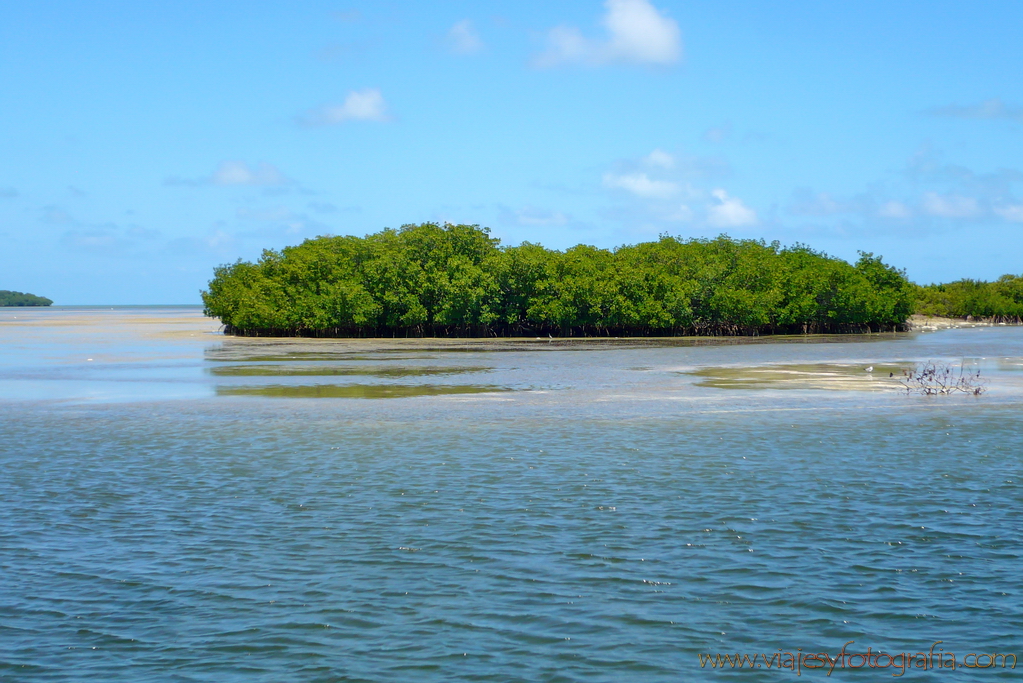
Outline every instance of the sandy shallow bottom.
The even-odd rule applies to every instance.
[[[224,336],[217,321],[203,317],[199,308],[0,310],[0,341],[6,352],[0,359],[0,400],[121,401],[210,398],[317,399],[426,398],[455,400],[458,394],[512,392],[525,402],[554,391],[575,401],[701,400],[710,403],[733,400],[735,390],[893,394],[904,390],[898,379],[926,361],[965,365],[980,371],[993,396],[1023,391],[1023,328],[979,326],[935,332],[724,338],[535,339],[369,339],[241,338]]]
[[[701,378],[699,386],[733,389],[811,389],[835,391],[906,391],[906,386],[902,382],[905,372],[915,369],[915,363],[882,363],[865,367],[852,364],[784,364],[756,367],[718,367],[695,370],[688,374]]]

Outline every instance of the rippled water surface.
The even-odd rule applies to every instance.
[[[714,671],[699,666],[698,653],[839,650],[846,641],[892,652],[925,650],[940,639],[946,652],[1023,653],[1023,328],[1005,327],[843,338],[643,341],[281,340],[224,338],[196,309],[0,309],[0,681],[691,681],[718,677],[756,681],[796,676],[790,671]],[[899,391],[888,374],[927,360],[977,367],[989,389],[981,396],[924,397]],[[908,671],[909,680],[1015,680],[1018,669]],[[890,672],[834,672],[833,679],[888,680]]]

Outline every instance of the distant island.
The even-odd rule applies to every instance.
[[[48,298],[20,292],[5,290],[0,290],[0,307],[50,306],[54,302]]]
[[[783,248],[779,243],[718,237],[713,239],[683,239],[667,236],[654,241],[609,250],[581,245],[560,252],[527,242],[517,246],[503,246],[480,226],[424,223],[389,229],[361,238],[352,236],[319,237],[279,251],[267,250],[256,263],[241,261],[216,268],[207,290],[202,292],[205,314],[222,320],[228,334],[255,336],[361,337],[490,336],[656,336],[860,332],[901,329],[916,306],[917,287],[902,272],[865,252],[854,265],[799,244]]]

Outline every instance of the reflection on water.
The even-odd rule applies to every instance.
[[[375,376],[389,378],[464,374],[488,372],[494,368],[486,366],[451,366],[447,367],[427,366],[386,366],[378,365],[356,366],[318,365],[297,366],[293,365],[224,365],[211,367],[206,371],[213,375],[231,377],[270,376]]]
[[[355,384],[333,385],[328,384],[306,385],[278,385],[220,385],[216,387],[216,394],[222,396],[252,396],[276,398],[345,398],[368,399],[405,398],[411,397],[504,392],[514,390],[508,387],[488,385],[384,384]]]

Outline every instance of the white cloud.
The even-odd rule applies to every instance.
[[[755,211],[747,207],[737,198],[729,197],[724,189],[716,189],[711,194],[721,203],[708,207],[708,224],[723,228],[755,225],[758,221]]]
[[[878,208],[878,215],[885,218],[902,219],[910,218],[912,214],[910,208],[900,201],[892,200],[884,203]]]
[[[100,228],[81,230],[72,230],[65,233],[62,237],[63,244],[76,249],[104,252],[114,250],[125,246],[124,241],[112,230]]]
[[[670,181],[652,179],[645,173],[637,173],[617,175],[608,173],[603,176],[603,185],[608,188],[625,190],[640,197],[666,199],[676,194],[679,190],[678,184]]]
[[[602,187],[620,194],[616,198],[618,205],[604,212],[608,217],[628,223],[633,230],[638,220],[647,220],[649,225],[691,223],[705,220],[711,225],[731,227],[757,224],[757,213],[742,204],[740,200],[728,197],[722,189],[711,192],[712,185],[722,181],[713,179],[728,174],[728,165],[718,159],[689,156],[682,152],[670,153],[661,148],[656,148],[644,156],[616,161],[602,177]]]
[[[948,218],[971,218],[980,215],[981,211],[976,199],[959,195],[939,195],[933,192],[929,192],[924,195],[922,202],[922,207],[925,212],[933,216]]]
[[[447,34],[447,40],[450,50],[457,54],[465,55],[479,52],[483,47],[483,43],[470,20],[466,19],[455,23]]]
[[[299,119],[301,123],[308,126],[314,126],[335,125],[349,121],[363,120],[368,121],[385,121],[389,119],[386,104],[379,89],[370,88],[359,91],[353,91],[349,92],[343,103],[324,105],[308,112]]]
[[[254,167],[250,166],[242,161],[223,161],[209,179],[213,184],[221,186],[277,186],[289,184],[289,180],[273,165],[261,162]]]
[[[203,240],[208,247],[212,249],[216,249],[227,246],[232,246],[237,243],[238,240],[232,235],[221,230],[216,230]]]
[[[1018,204],[1016,205],[1007,205],[1000,207],[994,208],[995,213],[1007,221],[1016,222],[1023,222],[1023,204]]]
[[[732,133],[732,127],[730,123],[723,124],[725,125],[712,127],[706,130],[703,135],[704,139],[711,142],[719,143],[730,137]]]
[[[676,22],[664,16],[645,0],[607,0],[608,13],[604,22],[611,36],[609,46],[612,59],[641,63],[668,64],[676,62],[680,59],[682,50],[680,32]]]
[[[675,165],[675,160],[672,155],[660,149],[655,149],[643,160],[649,165],[671,170]]]
[[[295,216],[290,210],[284,207],[276,207],[256,209],[242,207],[236,210],[237,217],[241,219],[268,222],[279,222],[291,219]]]
[[[819,216],[828,216],[848,212],[852,209],[848,203],[836,199],[828,192],[814,193],[807,189],[799,189],[794,194],[794,201],[788,206],[788,212],[794,215]]]
[[[683,204],[663,215],[663,220],[674,222],[691,222],[694,217],[694,213],[690,207],[684,204]]]
[[[559,226],[566,225],[571,218],[561,212],[536,208],[537,207],[528,206],[514,212],[511,216],[516,223],[526,226]]]
[[[547,50],[533,59],[536,67],[550,67],[566,64],[600,65],[614,63],[669,65],[679,62],[683,53],[680,29],[675,21],[663,15],[646,0],[606,0],[605,5],[607,11],[602,20],[608,35],[603,41],[586,38],[577,27],[559,26],[550,30],[547,37]]]

